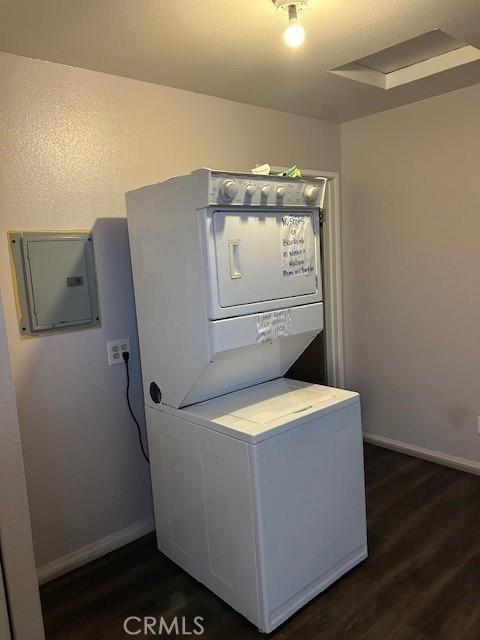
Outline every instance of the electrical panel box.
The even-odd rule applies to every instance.
[[[20,334],[25,335],[39,335],[48,333],[95,326],[100,324],[92,237],[90,233],[70,232],[12,232],[8,235],[15,275],[14,279],[16,283]]]

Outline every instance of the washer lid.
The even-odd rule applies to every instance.
[[[315,405],[328,403],[335,398],[331,393],[327,393],[323,391],[295,387],[285,382],[273,389],[274,393],[272,396],[272,387],[265,389],[262,384],[260,389],[254,387],[247,400],[253,404],[241,404],[230,409],[230,415],[250,421],[256,424],[263,425],[280,418],[305,411]],[[247,399],[243,396],[242,401]]]
[[[311,420],[321,414],[330,412],[359,401],[358,393],[282,378],[274,380],[181,409],[184,418],[244,440],[254,443],[263,440],[303,422]]]

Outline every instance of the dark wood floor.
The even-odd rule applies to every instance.
[[[366,463],[369,547],[369,559],[319,596],[271,635],[277,639],[320,640],[480,640],[480,478],[368,445],[365,451]],[[197,615],[205,618],[205,639],[245,640],[264,637],[248,622],[156,551],[154,536],[148,536],[42,587],[42,599],[48,640],[119,640],[130,637],[121,630],[126,616],[185,616],[190,620]]]

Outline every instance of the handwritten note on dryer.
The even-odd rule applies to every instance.
[[[257,343],[263,343],[282,338],[290,335],[292,321],[290,308],[257,314],[256,322],[257,332]]]
[[[282,270],[284,278],[306,275],[311,275],[314,271],[315,262],[314,233],[312,223],[312,217],[308,215],[284,215],[281,220],[281,240],[282,262]]]

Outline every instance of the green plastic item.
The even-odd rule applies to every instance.
[[[279,176],[293,178],[300,178],[303,176],[302,175],[301,171],[297,165],[292,165],[285,171],[278,174]]]

